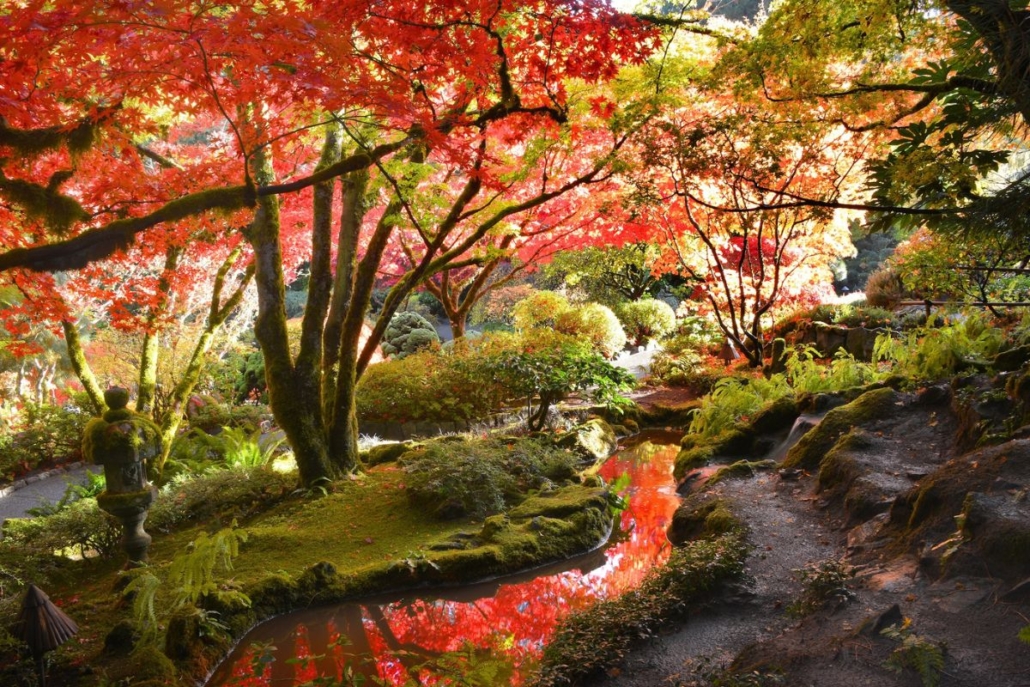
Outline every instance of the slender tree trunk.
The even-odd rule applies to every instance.
[[[222,325],[239,306],[248,287],[254,276],[253,262],[244,273],[243,278],[228,299],[222,305],[222,294],[225,278],[242,253],[242,249],[236,248],[223,262],[216,277],[212,290],[211,305],[204,330],[195,345],[190,361],[168,399],[168,405],[160,424],[159,452],[153,467],[157,475],[162,471],[183,418],[187,402],[200,379],[208,354]]]
[[[152,414],[154,398],[156,393],[160,343],[160,333],[152,328],[145,333],[142,344],[139,371],[137,396],[135,408],[138,413]]]
[[[69,357],[73,370],[83,387],[91,403],[94,414],[101,415],[106,409],[102,390],[94,375],[85,355],[78,329],[74,323],[67,320],[62,320],[62,325]]]

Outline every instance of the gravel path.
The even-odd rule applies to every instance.
[[[81,463],[76,463],[65,469],[60,468],[32,475],[0,490],[0,527],[6,519],[28,517],[28,509],[39,506],[43,501],[56,502],[63,496],[70,484],[85,484],[87,480],[87,471],[97,472],[100,468],[96,467],[88,468]]]

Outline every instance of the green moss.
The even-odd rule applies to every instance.
[[[711,485],[723,480],[735,477],[752,477],[759,471],[773,469],[776,465],[776,461],[770,459],[754,461],[742,460],[720,468],[709,478],[707,484]]]
[[[412,446],[407,443],[384,443],[372,447],[362,455],[362,461],[369,466],[374,466],[389,462],[397,461],[402,455],[412,450]]]
[[[793,396],[785,396],[774,400],[757,413],[747,426],[749,432],[753,434],[768,434],[790,428],[800,414],[799,405]]]
[[[843,435],[851,431],[853,427],[866,425],[897,413],[897,406],[901,401],[901,396],[891,388],[883,388],[865,392],[849,404],[830,410],[819,425],[804,435],[801,439],[788,453],[783,463],[783,467],[813,470],[817,468],[825,455],[831,450]]]
[[[857,427],[841,437],[819,464],[818,480],[819,486],[823,489],[847,488],[852,482],[860,476],[861,470],[850,453],[854,451],[869,448],[872,444],[869,435]]]
[[[704,445],[681,450],[674,459],[674,478],[681,479],[692,470],[702,467],[708,464],[715,455],[715,451],[711,445]]]
[[[709,494],[698,494],[687,499],[675,512],[667,534],[669,541],[678,546],[702,538],[716,536],[730,532],[743,532],[746,528],[732,511],[729,504],[726,500],[714,497]]]

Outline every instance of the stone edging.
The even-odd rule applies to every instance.
[[[16,481],[5,487],[0,488],[0,498],[5,497],[31,484],[72,471],[85,465],[82,460],[37,473]]]

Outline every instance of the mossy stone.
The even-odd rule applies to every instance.
[[[708,494],[697,494],[687,499],[675,512],[666,536],[674,546],[681,546],[691,541],[705,537],[715,536],[731,532],[740,532],[744,530],[744,525],[732,511],[727,501]]]
[[[363,456],[363,462],[369,466],[374,466],[389,462],[397,461],[403,455],[411,450],[410,444],[406,443],[385,443],[371,447]]]
[[[901,394],[890,388],[882,388],[865,392],[852,402],[829,411],[820,424],[802,437],[795,446],[791,448],[783,462],[783,467],[811,470],[817,469],[824,456],[830,451],[843,435],[849,432],[855,427],[860,427],[888,417],[898,412],[898,404],[903,403]]]
[[[595,463],[605,460],[616,451],[618,444],[617,439],[610,425],[602,419],[594,418],[580,425],[558,438],[557,445],[572,449],[589,461]]]

